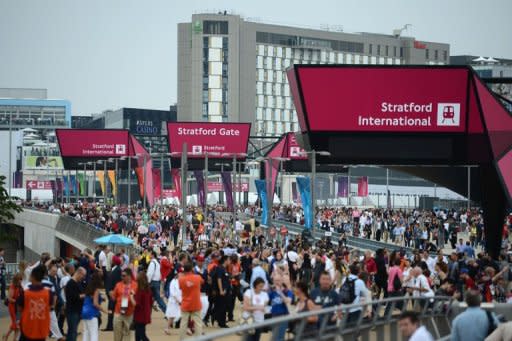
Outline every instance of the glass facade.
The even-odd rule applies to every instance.
[[[16,100],[2,99],[0,102],[0,129],[5,129],[11,126],[15,128],[21,128],[30,127],[46,129],[69,127],[71,114],[69,104],[53,104],[51,100]],[[61,103],[66,101],[57,101]]]
[[[256,74],[255,115],[255,124],[256,134],[260,136],[279,135],[287,132],[300,130],[298,120],[291,96],[286,73],[286,69],[295,64],[401,64],[401,58],[371,56],[363,53],[364,44],[340,42],[336,45],[332,43],[333,41],[282,35],[270,33],[257,32],[256,58],[255,70]],[[370,54],[377,51],[370,44],[368,49]],[[386,48],[386,53],[389,53],[389,48]]]
[[[215,35],[203,36],[203,78],[202,115],[204,120],[211,122],[221,122],[227,119],[228,115],[228,37]]]

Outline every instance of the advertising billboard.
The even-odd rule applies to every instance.
[[[62,157],[118,157],[130,155],[129,151],[130,147],[128,130],[102,130],[74,129],[57,129],[56,134],[59,144]]]
[[[392,132],[415,133],[419,132],[438,133],[464,133],[466,128],[466,110],[468,82],[468,73],[467,69],[399,67],[345,67],[299,66],[289,72],[295,72],[299,80],[299,87],[301,91],[304,105],[298,112],[304,112],[305,119],[300,120],[302,131],[335,132]],[[294,93],[295,104],[300,105],[298,95]]]
[[[250,123],[219,123],[197,122],[167,122],[169,146],[170,153],[182,153],[183,143],[187,143],[188,158],[203,158],[207,154],[213,158],[232,158],[237,154],[243,154],[247,153],[247,149],[250,130]],[[245,156],[239,155],[236,158],[245,158]]]
[[[64,169],[62,158],[59,156],[40,156],[28,155],[30,156],[25,156],[25,160],[24,167],[26,169]]]

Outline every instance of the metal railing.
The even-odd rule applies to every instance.
[[[376,340],[403,340],[398,331],[399,314],[393,314],[395,307],[403,307],[403,310],[413,310],[417,312],[422,323],[431,333],[436,340],[445,337],[451,333],[452,306],[453,302],[451,297],[437,297],[433,298],[415,297],[398,297],[378,301],[349,305],[342,305],[320,310],[288,315],[269,319],[259,323],[234,327],[194,338],[188,340],[207,341],[221,340],[228,337],[232,340],[236,336],[241,340],[245,340],[254,330],[271,331],[270,340],[277,341],[277,330],[286,325],[288,329],[284,340],[354,340],[358,338],[363,341]],[[355,319],[353,312],[358,311],[366,312],[370,309],[375,313],[368,319],[359,313]],[[314,323],[308,322],[308,318],[318,316],[318,322]],[[383,316],[380,312],[389,304],[391,309],[387,310]]]

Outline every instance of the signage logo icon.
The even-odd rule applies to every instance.
[[[437,126],[460,126],[460,103],[438,103],[437,120]]]
[[[200,145],[193,145],[192,148],[192,154],[202,154],[202,146]]]
[[[302,156],[301,153],[301,148],[299,147],[290,147],[290,156],[293,157],[297,157]]]
[[[125,154],[126,152],[126,145],[124,144],[116,144],[115,147],[115,153],[118,154]]]

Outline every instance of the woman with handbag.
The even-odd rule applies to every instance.
[[[263,322],[264,320],[265,308],[268,304],[269,300],[268,294],[264,291],[265,282],[263,278],[257,277],[253,284],[253,288],[246,291],[244,295],[242,318],[241,319],[241,325],[255,323]],[[259,341],[261,333],[261,329],[256,329],[253,334],[248,335],[247,341]]]

